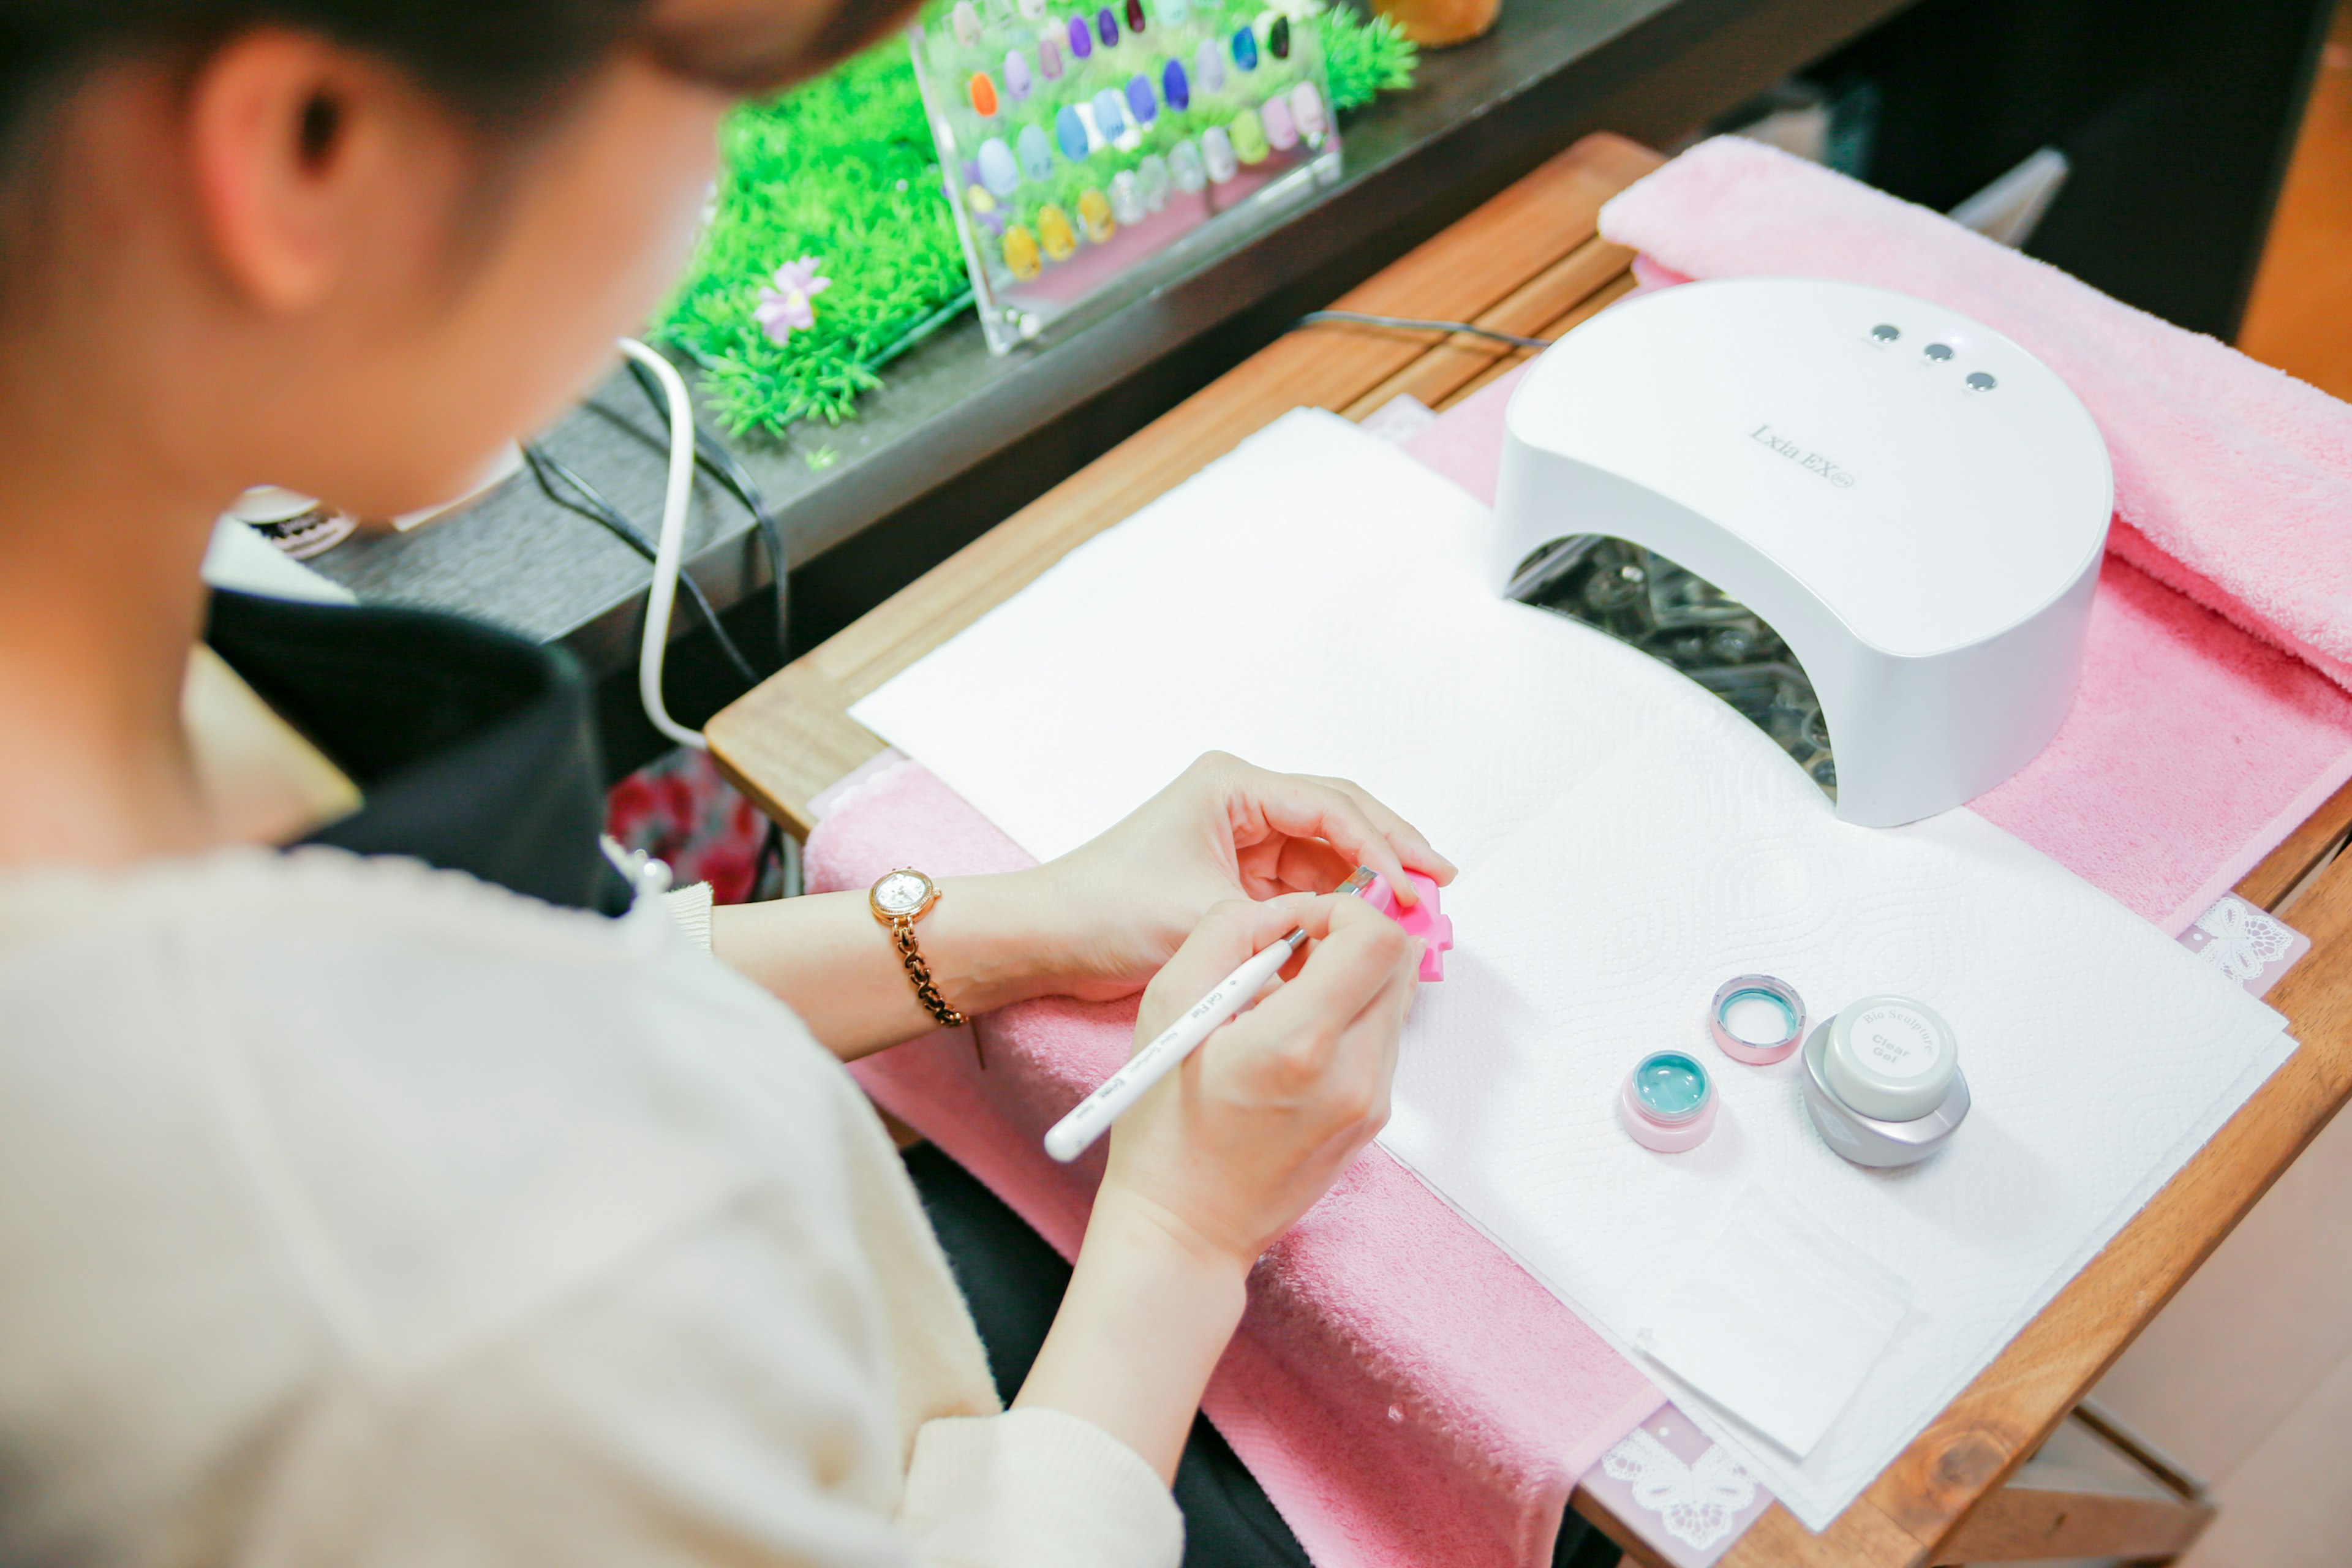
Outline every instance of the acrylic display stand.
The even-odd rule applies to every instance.
[[[988,343],[1000,355],[1074,315],[1148,292],[1201,258],[1277,221],[1314,189],[1339,178],[1341,154],[1317,29],[1305,16],[1218,0],[1128,0],[1073,5],[1034,0],[961,0],[929,6],[909,31],[910,47]]]

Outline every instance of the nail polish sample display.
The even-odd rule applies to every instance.
[[[943,0],[910,30],[912,58],[990,349],[1005,353],[1093,298],[1164,285],[1204,226],[1220,246],[1240,243],[1293,212],[1302,181],[1327,186],[1340,174],[1340,135],[1329,100],[1323,30],[1313,14],[1260,0],[1241,10],[1182,0]]]
[[[1139,126],[1148,125],[1156,118],[1159,111],[1159,103],[1149,78],[1140,73],[1129,80],[1126,89],[1127,109],[1134,122]]]
[[[1043,180],[1050,177],[1053,168],[1052,148],[1045,132],[1039,126],[1033,124],[1024,128],[1020,134],[1016,148],[1019,164],[1024,175],[1032,180]]]

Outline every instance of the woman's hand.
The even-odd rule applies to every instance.
[[[1112,1132],[1108,1168],[1097,1202],[1142,1204],[1183,1237],[1244,1268],[1316,1201],[1387,1120],[1400,1033],[1414,995],[1422,942],[1355,898],[1286,895],[1261,903],[1233,901],[1215,906],[1147,988],[1138,1019],[1136,1041],[1151,1040],[1228,973],[1297,925],[1308,932],[1306,954],[1258,1005],[1222,1027],[1121,1118]]]
[[[1231,900],[1264,900],[1292,892],[1328,893],[1361,863],[1382,874],[1408,904],[1414,895],[1400,870],[1411,868],[1445,885],[1455,870],[1410,824],[1356,784],[1342,780],[1272,773],[1221,752],[1209,752],[1139,808],[1102,835],[1035,872],[1054,929],[1045,938],[1060,991],[1094,1000],[1134,994],[1167,963],[1213,905]],[[1222,971],[1201,981],[1201,991],[1222,976]]]
[[[1414,990],[1422,942],[1356,899],[1295,895],[1216,905],[1144,992],[1137,1038],[1149,1039],[1250,954],[1299,925],[1315,940],[1299,964],[1255,1008],[1224,1026],[1119,1120],[1071,1284],[1015,1405],[1076,1415],[1127,1443],[1168,1479],[1173,1477],[1202,1391],[1244,1308],[1246,1276],[1256,1257],[1318,1198],[1385,1121],[1400,1029]]]

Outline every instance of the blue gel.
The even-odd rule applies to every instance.
[[[1073,162],[1081,162],[1087,156],[1089,142],[1084,122],[1074,106],[1065,105],[1057,110],[1055,121],[1056,136],[1065,156]]]
[[[1681,1052],[1664,1051],[1644,1058],[1634,1069],[1633,1081],[1635,1096],[1644,1109],[1663,1121],[1681,1121],[1696,1114],[1706,1103],[1710,1091],[1706,1069],[1693,1058]]]
[[[1097,93],[1091,102],[1096,123],[1106,140],[1112,140],[1123,134],[1127,127],[1124,101],[1118,89],[1106,88]]]
[[[1170,59],[1165,64],[1162,73],[1162,94],[1170,110],[1181,111],[1189,107],[1191,95],[1190,85],[1183,65],[1179,60]]]
[[[1259,63],[1259,52],[1255,33],[1249,26],[1243,26],[1233,36],[1231,46],[1232,56],[1238,68],[1245,73],[1255,70]]]
[[[1148,77],[1139,73],[1129,81],[1126,90],[1127,106],[1129,115],[1138,125],[1148,125],[1155,119],[1159,110],[1158,101]]]

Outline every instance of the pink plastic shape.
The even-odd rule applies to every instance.
[[[1439,887],[1433,879],[1415,872],[1406,870],[1420,900],[1409,910],[1401,908],[1386,878],[1376,876],[1362,898],[1398,922],[1409,934],[1422,938],[1426,942],[1418,976],[1423,983],[1444,980],[1443,954],[1454,944],[1452,921],[1442,912]]]

